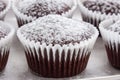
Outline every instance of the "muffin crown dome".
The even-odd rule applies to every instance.
[[[66,1],[65,3],[66,0],[21,0],[18,4],[18,10],[26,15],[38,18],[39,17],[40,17],[50,14],[58,14],[62,15],[62,13],[64,13],[68,11],[69,9],[70,11],[70,7],[73,5],[68,5]]]
[[[58,15],[47,15],[49,16],[45,16],[41,18],[40,18],[33,22],[25,25],[20,28],[20,32],[25,38],[30,40],[33,41],[42,43],[51,44],[65,44],[74,43],[72,44],[76,43],[80,43],[80,41],[83,41],[88,39],[92,37],[91,36],[95,33],[93,26],[87,23],[80,21],[78,22],[71,19],[66,18]]]
[[[119,1],[115,0],[85,0],[87,1],[83,1],[85,2],[83,3],[85,7],[89,9],[90,10],[94,11],[98,11],[102,13],[102,14],[106,13],[104,14],[110,14],[111,15],[116,14],[116,15],[120,14],[120,1],[118,0]]]

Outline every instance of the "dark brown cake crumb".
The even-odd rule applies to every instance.
[[[115,2],[105,1],[86,1],[82,4],[84,4],[84,6],[90,10],[94,11],[98,11],[102,13],[102,14],[106,13],[104,14],[112,14],[110,15],[115,14],[117,15],[120,14],[120,4]]]

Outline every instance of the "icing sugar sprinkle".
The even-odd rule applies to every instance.
[[[0,39],[3,38],[8,35],[9,32],[7,28],[5,27],[0,26]]]
[[[107,29],[112,31],[117,32],[120,34],[120,20],[116,21],[113,22],[115,23],[110,26],[105,28],[107,28]]]
[[[71,5],[67,3],[69,1],[65,0],[21,0],[18,4],[18,10],[25,14],[29,16],[35,17],[39,18],[37,17],[41,17],[49,14],[60,14],[61,15],[63,13],[68,12],[66,11],[70,10]]]
[[[75,21],[71,19],[66,18],[58,15],[47,15],[49,16],[45,16],[36,20],[31,23],[27,24],[20,28],[20,31],[23,36],[27,39],[31,40],[32,42],[32,40],[36,42],[44,43],[49,44],[58,44],[63,45],[61,44],[66,44],[73,43],[71,44],[80,43],[80,41],[86,40],[90,38],[91,38],[91,36],[95,33],[94,30],[90,24],[80,21],[80,22]]]
[[[120,14],[120,1],[118,0],[119,1],[111,0],[99,0],[91,1],[93,0],[89,0],[84,2],[84,6],[90,10],[100,12],[103,14],[105,13],[106,14],[110,14],[111,15],[116,14],[116,15]]]

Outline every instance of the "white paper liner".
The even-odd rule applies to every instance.
[[[22,44],[23,44],[24,48],[30,49],[28,48],[34,49],[35,48],[37,52],[38,57],[39,55],[38,49],[41,48],[42,50],[42,55],[44,58],[44,52],[43,51],[45,47],[47,50],[48,60],[50,59],[49,52],[51,47],[53,51],[53,56],[55,61],[55,51],[58,50],[59,50],[59,53],[61,53],[64,49],[65,51],[65,60],[67,58],[67,54],[68,50],[72,51],[70,52],[71,54],[71,58],[72,60],[73,50],[77,51],[76,52],[76,56],[78,53],[79,48],[81,50],[80,55],[87,55],[87,53],[91,52],[91,51],[98,36],[98,32],[96,28],[94,26],[93,29],[95,32],[91,38],[87,40],[83,41],[81,41],[79,45],[77,42],[74,46],[73,44],[66,45],[60,46],[62,45],[57,44],[53,46],[51,45],[53,44],[46,45],[46,43],[40,44],[38,41],[37,43],[33,41],[29,41],[31,40],[25,38],[21,33],[20,31],[21,29],[22,28],[18,29],[17,34],[18,37]],[[60,58],[61,60],[61,55],[63,54],[59,54],[59,60]]]
[[[3,38],[1,38],[0,43],[0,49],[1,49],[5,50],[3,49],[9,50],[11,45],[12,39],[14,36],[15,30],[10,24],[0,21],[0,26],[5,27],[6,27],[9,31],[8,35]]]
[[[77,1],[79,5],[80,10],[83,17],[87,19],[87,22],[89,22],[95,25],[98,25],[95,27],[98,27],[100,22],[106,19],[113,18],[115,18],[120,17],[120,14],[116,15],[115,14],[111,15],[110,14],[106,15],[105,12],[103,15],[102,13],[98,11],[99,12],[96,11],[88,10],[88,8],[86,8],[83,4],[84,1],[88,1],[86,0],[77,0]]]
[[[119,33],[109,30],[108,30],[104,27],[109,27],[111,25],[116,21],[120,19],[117,18],[115,19],[109,19],[108,21],[108,19],[100,23],[99,27],[100,31],[101,34],[105,44],[106,45],[107,45],[110,49],[112,45],[112,49],[114,49],[114,45],[115,45],[117,50],[115,51],[118,51],[118,46],[120,43],[120,37]]]
[[[30,22],[36,19],[35,17],[25,15],[22,13],[17,8],[17,5],[16,4],[19,3],[20,0],[14,0],[12,1],[12,8],[16,16],[16,18],[21,21],[22,19],[24,25],[24,23],[26,23],[26,20],[27,22]],[[62,16],[65,16],[65,17],[72,18],[73,15],[77,7],[77,3],[76,0],[73,0],[73,3],[71,3],[72,4],[72,7],[71,10],[68,11],[69,11],[62,14]],[[68,1],[68,3],[70,3],[70,1]],[[67,1],[67,0],[66,0]],[[67,2],[66,3],[67,3]]]
[[[0,20],[4,20],[4,18],[8,11],[10,10],[11,6],[11,0],[0,0],[2,1],[6,4],[6,8],[2,11],[0,13]]]

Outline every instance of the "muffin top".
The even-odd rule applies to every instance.
[[[103,15],[104,13],[108,15],[109,13],[111,16],[112,14],[116,14],[117,15],[120,14],[120,3],[119,2],[116,2],[113,0],[113,1],[107,0],[105,1],[105,0],[94,0],[94,1],[93,0],[88,0],[83,2],[83,4],[85,7],[88,8],[89,10],[92,10],[92,11],[98,11],[98,12],[101,12]],[[113,2],[114,1],[114,2]]]
[[[68,44],[73,43],[71,44],[80,43],[80,41],[82,41],[90,39],[91,37],[95,32],[95,29],[94,31],[93,26],[87,23],[81,21],[79,22],[75,21],[71,19],[66,18],[58,15],[49,15],[38,19],[39,20],[34,21],[31,23],[27,24],[20,28],[20,34],[31,41],[40,42],[42,45],[42,43],[46,43],[47,45],[51,44],[55,45],[54,44],[64,45],[62,44]]]
[[[2,1],[0,1],[0,12],[4,10],[6,8],[6,4]]]
[[[50,14],[57,14],[62,15],[62,13],[64,13],[68,11],[69,9],[70,11],[70,6],[61,0],[21,0],[18,5],[18,10],[22,13],[29,16],[36,17],[36,18],[44,16]]]
[[[6,27],[0,26],[0,40],[9,34],[9,31]]]
[[[112,31],[117,32],[120,34],[120,20],[116,21],[113,21],[113,24],[110,26],[105,28]]]

